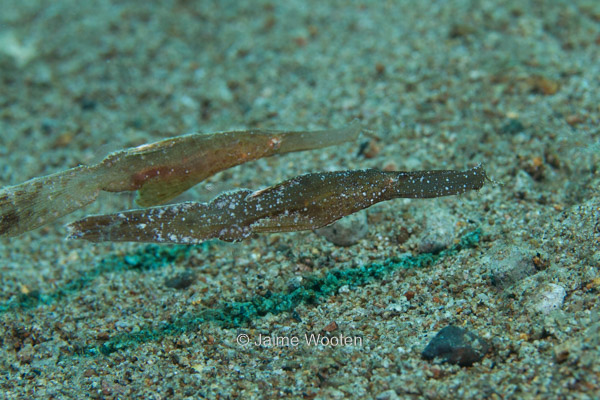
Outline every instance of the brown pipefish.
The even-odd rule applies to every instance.
[[[193,186],[218,172],[249,161],[277,154],[320,148],[355,140],[360,130],[360,124],[356,121],[344,128],[316,131],[249,130],[206,134],[196,133],[172,138],[110,154],[98,164],[87,166],[80,166],[55,174],[33,179],[21,184],[0,190],[0,236],[14,236],[42,226],[93,202],[101,191],[114,192],[137,191],[136,203],[143,207],[162,204],[182,193]]]
[[[470,190],[479,190],[488,178],[483,167],[481,165],[465,171],[443,170],[405,172],[370,169],[306,174],[258,191],[244,189],[222,194],[207,203],[189,202],[105,215],[92,216],[69,224],[70,237],[96,242],[109,241],[120,241],[191,244],[217,238],[226,241],[239,241],[254,233],[267,232],[284,232],[316,229],[330,224],[339,219],[380,202],[398,198],[429,198],[460,194]]]

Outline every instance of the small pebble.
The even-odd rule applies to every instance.
[[[96,101],[90,98],[85,97],[80,100],[80,106],[82,110],[87,111],[93,110],[95,109],[97,105]]]
[[[385,309],[385,310],[391,314],[401,314],[406,312],[409,306],[408,301],[404,301],[402,302],[389,304]]]
[[[437,253],[451,246],[455,237],[455,230],[458,220],[455,216],[443,209],[437,209],[427,216],[427,220],[423,235],[422,236],[418,245],[418,251],[421,253]]]
[[[356,243],[367,234],[369,227],[366,212],[364,211],[345,217],[328,226],[321,228],[315,230],[315,233],[322,236],[330,242],[339,246],[350,246]]]
[[[35,354],[35,350],[31,343],[25,343],[20,349],[17,354],[17,358],[21,363],[25,364],[29,364],[33,359]]]
[[[504,134],[509,134],[513,135],[521,132],[525,130],[525,128],[523,124],[517,119],[510,118],[501,128],[500,131]]]
[[[507,250],[499,252],[490,256],[486,261],[491,267],[491,283],[495,286],[504,289],[509,287],[529,276],[535,274],[537,271],[533,262],[533,255],[522,249],[513,247]]]
[[[450,325],[441,330],[428,344],[422,353],[422,357],[428,360],[439,358],[444,362],[455,364],[462,366],[471,366],[472,364],[481,360],[489,350],[489,344],[482,338],[475,334],[461,328]]]
[[[524,199],[530,197],[533,192],[534,194],[534,185],[535,183],[531,175],[530,175],[521,169],[517,172],[516,177],[514,181],[513,191],[518,199]]]
[[[392,160],[390,160],[385,163],[382,168],[383,171],[397,171],[399,168],[397,164]]]
[[[538,156],[525,161],[522,167],[534,180],[539,181],[543,180],[544,176],[545,165],[543,161],[542,157]]]
[[[90,369],[85,370],[83,374],[84,377],[91,377],[97,375],[96,371],[94,369],[88,368]]]
[[[381,63],[382,62],[378,62],[375,64],[375,68],[377,75],[384,75],[386,70],[385,64]]]
[[[564,298],[566,297],[566,292],[565,288],[557,284],[549,283],[540,286],[536,291],[533,298],[533,306],[536,311],[544,314],[548,314],[552,311],[561,308],[564,302]]]
[[[363,153],[364,157],[368,159],[374,158],[380,153],[381,149],[381,148],[377,143],[375,140],[370,140],[368,144]]]
[[[532,79],[532,91],[535,93],[539,93],[545,95],[553,95],[559,90],[560,86],[559,82],[555,80],[545,77],[541,76],[537,76]]]
[[[322,329],[326,332],[330,332],[334,331],[338,329],[338,325],[337,322],[333,321],[326,326]]]
[[[390,389],[380,393],[376,396],[376,400],[394,400],[399,399],[398,395],[397,394],[394,390]]]
[[[567,360],[573,350],[570,342],[566,342],[568,343],[563,343],[555,346],[553,350],[554,350],[554,358],[556,362],[561,363],[562,363]]]
[[[187,271],[165,280],[165,286],[170,288],[179,289],[186,289],[195,281],[196,275],[192,272]]]

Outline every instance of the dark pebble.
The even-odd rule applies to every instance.
[[[488,260],[491,265],[491,284],[499,288],[504,289],[520,282],[527,277],[533,275],[537,272],[535,265],[533,261],[534,256],[530,251],[516,247],[506,250],[500,251],[491,255]]]
[[[185,289],[189,287],[195,280],[195,274],[191,272],[184,272],[173,277],[165,281],[165,286],[176,289]]]
[[[455,326],[450,325],[442,329],[430,342],[422,353],[422,357],[428,360],[439,358],[444,362],[455,364],[462,366],[470,366],[483,358],[489,349],[489,344],[482,338],[468,331]]]
[[[93,110],[95,109],[97,104],[94,100],[88,98],[84,98],[80,100],[80,105],[82,110],[87,111]]]
[[[509,119],[508,122],[503,125],[500,129],[502,133],[507,134],[513,134],[511,135],[517,134],[523,131],[524,131],[525,127],[524,126],[519,120],[515,119]]]

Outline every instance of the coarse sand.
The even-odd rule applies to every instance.
[[[266,158],[223,171],[176,199],[206,201],[225,191],[239,188],[260,189],[304,173],[363,168],[403,170],[466,169],[482,162],[493,181],[478,191],[439,199],[393,200],[368,208],[361,235],[350,242],[308,232],[255,235],[239,243],[212,241],[190,247],[66,240],[65,224],[85,216],[134,208],[133,195],[105,193],[93,204],[54,223],[16,237],[0,239],[0,399],[240,398],[365,399],[591,399],[600,397],[600,130],[600,3],[596,0],[266,1],[0,0],[0,187],[100,160],[109,152],[191,132],[211,132],[247,128],[286,129],[324,129],[340,127],[357,118],[365,129],[357,141],[335,147]],[[459,327],[484,350],[468,363],[453,362],[451,357],[423,358],[422,351],[447,326]]]

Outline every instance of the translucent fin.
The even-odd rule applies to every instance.
[[[281,132],[282,138],[279,153],[316,149],[342,144],[356,140],[361,130],[361,124],[357,118],[351,123],[343,128],[314,131],[288,132]]]
[[[297,213],[286,214],[282,214],[272,217],[262,219],[256,222],[251,225],[252,231],[256,233],[265,232],[290,232],[295,231],[310,230],[319,228],[314,219],[310,216]]]
[[[80,166],[66,171],[43,177],[30,180],[22,184],[0,190],[0,236],[15,236],[27,231],[32,230],[68,214],[94,201],[99,193],[97,183],[94,178],[95,169],[84,166]]]
[[[183,193],[198,183],[194,180],[175,180],[167,182],[159,179],[154,179],[148,181],[139,189],[135,200],[138,205],[142,207],[146,207],[165,203]]]

